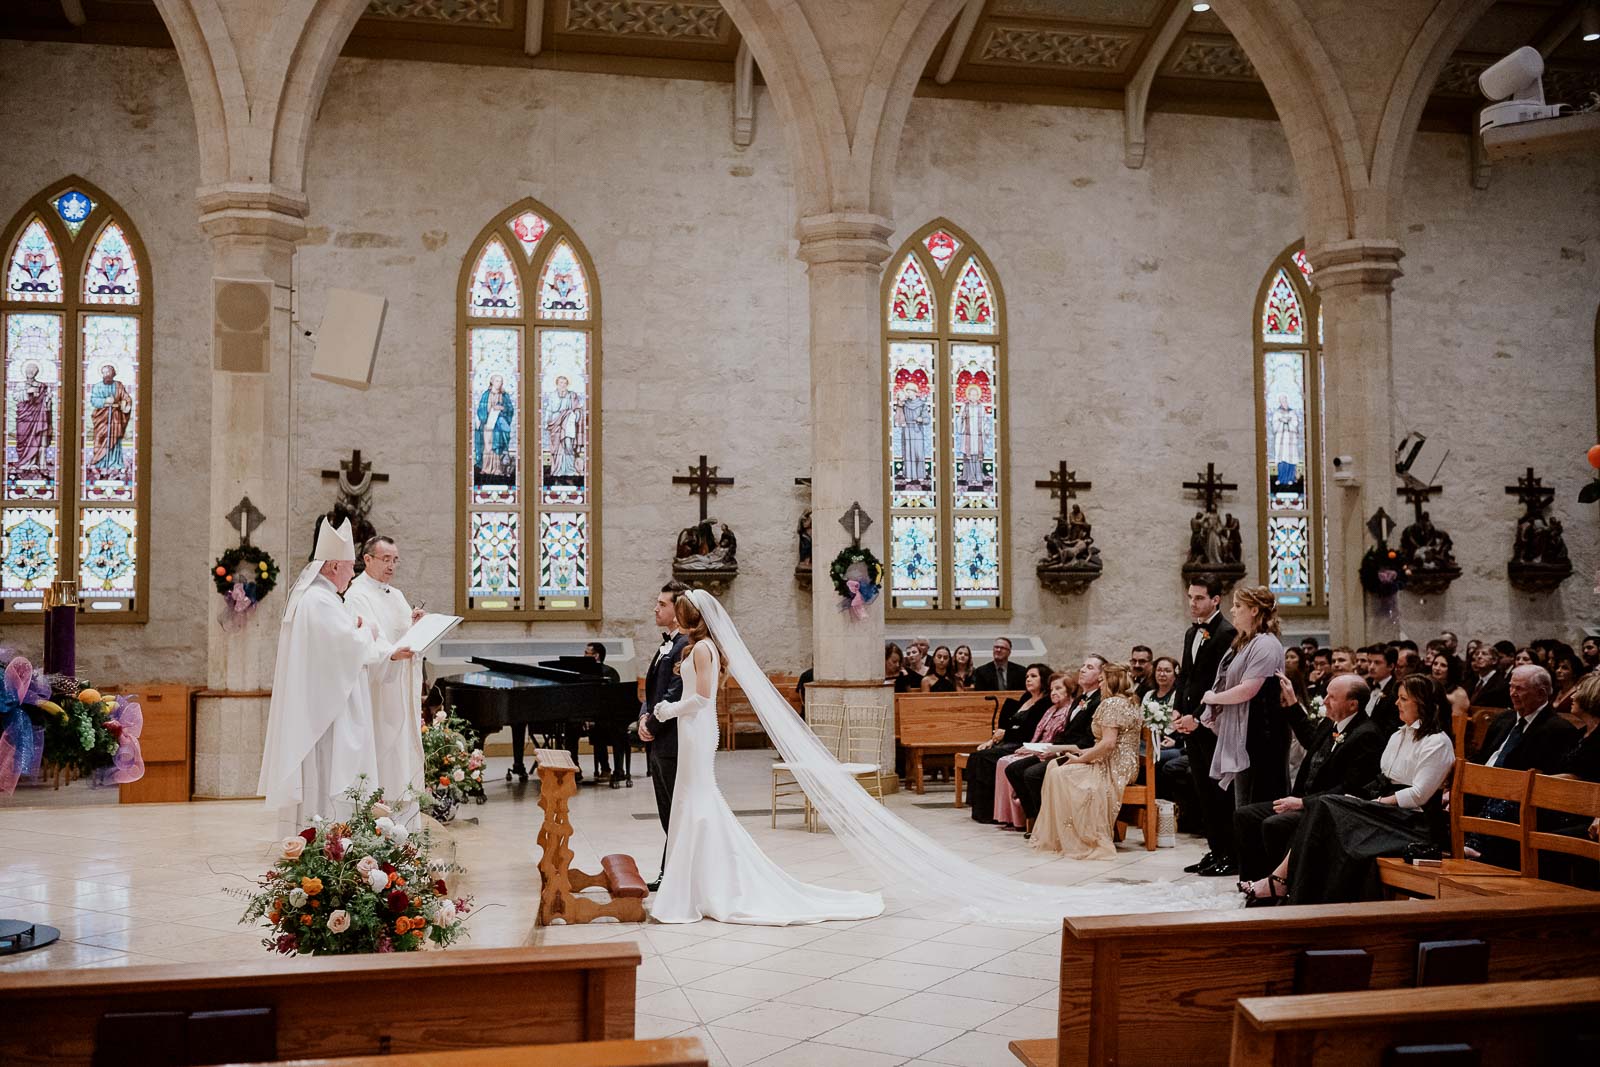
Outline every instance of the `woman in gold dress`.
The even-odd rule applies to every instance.
[[[1092,727],[1096,742],[1089,750],[1072,750],[1047,770],[1043,788],[1041,810],[1032,834],[1032,848],[1060,853],[1075,860],[1108,859],[1115,857],[1114,826],[1125,786],[1138,774],[1143,718],[1127,664],[1105,663],[1102,675],[1102,699],[1093,716]]]

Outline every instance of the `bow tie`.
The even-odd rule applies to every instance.
[[[669,643],[672,639],[672,635],[663,631],[660,636],[662,644]]]

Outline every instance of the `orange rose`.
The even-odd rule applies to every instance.
[[[446,786],[449,784],[449,780],[448,776],[441,776],[439,779],[439,784],[442,786]]]
[[[314,918],[308,914],[301,916],[300,920],[302,925],[310,925]]]
[[[272,925],[277,925],[281,920],[281,912],[274,910],[268,913],[267,917]]]
[[[411,921],[409,917],[403,916],[395,920],[394,927],[397,935],[405,935],[411,930]]]
[[[312,877],[307,877],[301,879],[301,889],[309,896],[314,896],[318,894],[322,891],[323,886],[320,878]]]

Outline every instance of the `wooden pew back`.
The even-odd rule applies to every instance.
[[[1537,879],[1540,865],[1539,852],[1544,851],[1562,852],[1600,864],[1600,842],[1590,838],[1551,833],[1539,830],[1539,813],[1547,811],[1580,817],[1586,822],[1600,817],[1600,784],[1532,773],[1524,823],[1526,830],[1523,838],[1522,871]]]
[[[897,694],[894,699],[896,740],[903,745],[956,744],[976,744],[989,739],[1004,701],[1020,694],[1009,692],[968,692],[946,694],[916,693]]]
[[[27,1020],[27,1025],[0,1026],[0,1062],[10,1067],[86,1067],[92,1062],[100,1020],[109,1013],[180,1013],[188,1013],[271,1008],[277,1060],[632,1038],[639,949],[632,941],[626,943],[313,958],[232,963],[0,973],[0,1019]]]
[[[1467,1044],[1477,1054],[1479,1067],[1521,1067],[1525,1064],[1566,1061],[1585,1032],[1592,1041],[1600,1032],[1594,1020],[1600,1005],[1600,978],[1586,977],[1417,989],[1398,996],[1386,991],[1240,999],[1234,1018],[1230,1067],[1263,1067],[1310,1062],[1309,1050],[1315,1050],[1316,1062],[1351,1067],[1383,1067],[1388,1050],[1396,1045]]]
[[[1509,822],[1465,815],[1468,796],[1518,802],[1521,820],[1526,820],[1528,813],[1528,793],[1531,786],[1531,772],[1492,767],[1458,759],[1455,765],[1451,793],[1450,829],[1453,857],[1464,857],[1464,835],[1473,833],[1516,841],[1520,847],[1524,833],[1522,822]]]
[[[296,1061],[293,1067],[706,1067],[709,1061],[703,1046],[696,1038],[675,1037],[639,1040],[613,1040],[533,1046],[525,1045],[444,1053],[416,1053],[387,1056],[367,1056]],[[234,1067],[270,1067],[265,1062]]]
[[[1292,994],[1301,952],[1314,949],[1362,949],[1372,957],[1370,989],[1394,989],[1415,985],[1420,941],[1478,938],[1489,942],[1489,981],[1600,975],[1600,893],[1591,900],[1565,897],[1478,898],[1444,901],[1406,901],[1211,912],[1069,918],[1064,922],[1057,1060],[1062,1065],[1222,1065],[1227,1060],[1234,1005],[1240,998]]]

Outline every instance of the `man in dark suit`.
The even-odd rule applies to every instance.
[[[1368,685],[1355,674],[1333,678],[1324,702],[1325,718],[1319,719],[1302,712],[1296,715],[1294,704],[1284,704],[1290,726],[1307,752],[1288,796],[1271,801],[1241,806],[1234,812],[1234,830],[1240,879],[1262,879],[1282,861],[1303,814],[1304,798],[1321,793],[1356,793],[1376,778],[1386,739],[1363,710],[1369,695]],[[1292,689],[1283,696],[1293,701]]]
[[[1233,798],[1209,776],[1216,745],[1216,734],[1199,723],[1202,697],[1215,683],[1218,666],[1235,638],[1236,630],[1220,611],[1221,583],[1216,577],[1192,582],[1186,590],[1192,622],[1184,638],[1183,659],[1174,710],[1178,713],[1173,730],[1184,734],[1192,785],[1197,797],[1208,843],[1208,852],[1196,863],[1185,868],[1186,872],[1217,876],[1232,874],[1237,869],[1231,853]]]
[[[1482,645],[1472,653],[1472,668],[1477,677],[1467,685],[1471,706],[1511,708],[1509,688],[1509,672],[1500,669],[1497,660],[1497,652],[1492,646]]]
[[[1011,691],[1023,689],[1026,669],[1010,663],[1012,641],[1008,636],[996,637],[992,647],[992,662],[977,667],[973,674],[973,687],[979,691]]]
[[[1088,749],[1096,743],[1091,726],[1094,714],[1101,700],[1100,684],[1104,656],[1090,655],[1078,672],[1079,694],[1069,706],[1067,724],[1052,740],[1051,744]],[[1036,818],[1041,807],[1044,778],[1052,759],[1017,761],[1007,766],[1006,774],[1028,819]]]
[[[1546,774],[1557,773],[1578,740],[1578,730],[1549,705],[1554,683],[1543,667],[1527,665],[1512,669],[1508,688],[1511,709],[1494,718],[1481,748],[1472,757],[1473,762],[1520,771],[1533,770]],[[1467,844],[1479,852],[1483,861],[1512,869],[1520,866],[1520,857],[1515,843],[1495,837],[1468,835]],[[1516,821],[1520,816],[1519,805],[1511,800],[1483,799],[1466,813],[1503,821]]]
[[[1395,697],[1398,687],[1395,671],[1398,660],[1398,649],[1394,646],[1374,648],[1369,656],[1370,692],[1363,708],[1387,743],[1387,738],[1400,727],[1398,707]]]
[[[682,656],[688,637],[679,632],[676,615],[676,600],[690,590],[683,583],[672,581],[664,585],[655,603],[655,623],[667,630],[662,635],[662,643],[652,659],[647,672],[645,698],[641,710],[638,734],[647,747],[647,762],[653,782],[658,813],[664,832],[668,827],[675,782],[678,750],[677,719],[662,721],[655,718],[653,711],[658,703],[682,699],[682,679],[675,669]],[[652,892],[659,887],[660,873],[649,886]],[[665,860],[664,843],[662,868]]]

